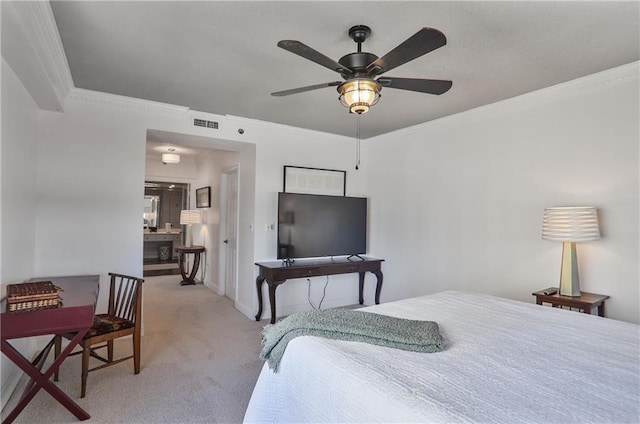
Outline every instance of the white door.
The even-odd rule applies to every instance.
[[[222,241],[222,276],[224,295],[235,301],[236,297],[237,269],[237,238],[238,216],[238,168],[236,167],[223,172],[223,197]]]

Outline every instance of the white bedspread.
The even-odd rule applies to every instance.
[[[445,351],[437,353],[417,353],[359,343],[330,340],[313,337],[300,337],[289,343],[277,374],[264,367],[256,385],[245,416],[247,423],[304,422],[406,422],[457,423],[474,422],[497,423],[640,423],[640,326],[580,313],[482,295],[457,292],[444,292],[438,294],[373,306],[363,309],[398,317],[436,321],[446,342]]]

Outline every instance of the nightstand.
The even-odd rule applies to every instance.
[[[605,300],[609,298],[609,296],[585,292],[581,292],[581,295],[576,297],[560,295],[558,289],[554,287],[549,288],[532,293],[532,295],[536,296],[536,303],[540,305],[544,302],[549,303],[554,307],[567,307],[571,309],[577,309],[586,314],[591,314],[593,309],[596,308],[599,316],[604,318],[605,314]],[[554,295],[546,295],[543,293],[550,290],[558,290]]]

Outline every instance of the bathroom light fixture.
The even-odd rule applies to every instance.
[[[167,153],[162,154],[162,163],[165,164],[175,164],[180,162],[180,155],[174,153],[176,149],[172,148],[169,148]]]
[[[349,108],[350,113],[355,113],[359,115],[368,111],[370,107],[376,104],[380,97],[381,85],[377,82],[371,79],[351,79],[341,84],[337,89],[340,94],[339,99],[342,105]]]
[[[544,209],[542,235],[543,239],[563,242],[563,247],[560,282],[560,295],[571,296],[580,296],[580,291],[576,250],[576,242],[594,241],[600,239],[600,235],[597,217],[596,207],[552,207]]]

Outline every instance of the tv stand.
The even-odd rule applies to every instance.
[[[347,260],[351,260],[353,258],[357,258],[362,261],[367,260],[358,254],[352,254],[347,257]]]
[[[380,296],[383,280],[383,275],[381,269],[381,263],[385,260],[358,256],[363,260],[354,261],[349,258],[310,260],[298,260],[294,263],[287,264],[282,261],[263,262],[255,263],[259,268],[259,274],[256,280],[256,286],[258,298],[258,312],[255,319],[260,322],[263,310],[262,287],[263,282],[267,281],[271,315],[271,324],[275,323],[276,315],[276,298],[275,294],[277,286],[284,283],[289,279],[355,273],[359,273],[359,302],[361,306],[364,302],[363,296],[365,273],[370,272],[376,276],[377,280],[375,295],[375,303],[380,304]]]

